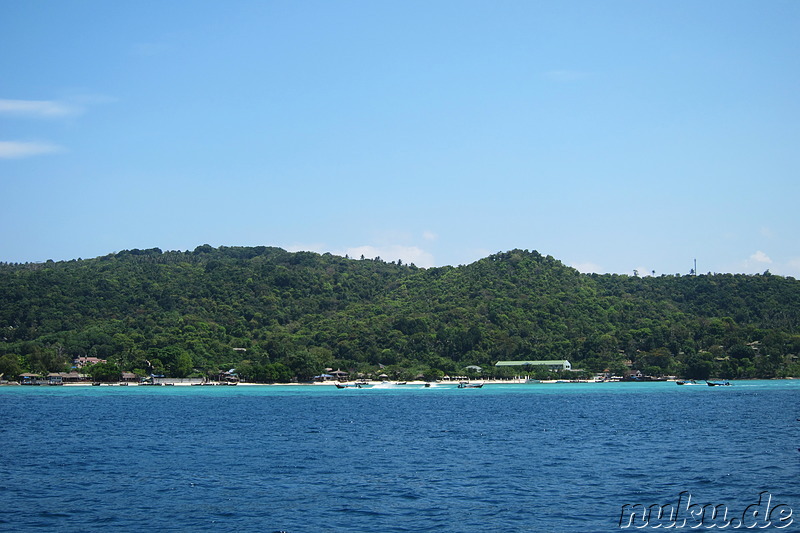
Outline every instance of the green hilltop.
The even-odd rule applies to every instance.
[[[108,360],[107,367],[143,374],[154,372],[180,377],[211,374],[232,368],[251,381],[306,380],[330,367],[373,376],[384,373],[395,379],[469,374],[468,366],[480,366],[483,376],[505,377],[521,370],[494,367],[498,360],[567,359],[588,373],[609,370],[618,374],[631,367],[649,375],[674,375],[693,378],[764,378],[800,376],[800,281],[776,275],[666,275],[655,277],[583,274],[535,251],[517,250],[495,254],[465,266],[426,268],[375,259],[354,259],[308,252],[291,253],[275,247],[212,247],[205,244],[192,251],[128,250],[92,259],[30,264],[0,264],[0,371],[7,379],[23,372],[51,372],[68,370],[74,357],[89,356]]]

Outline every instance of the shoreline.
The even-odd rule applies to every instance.
[[[314,382],[279,383],[262,383],[240,382],[234,385],[215,382],[209,383],[173,382],[165,381],[157,385],[127,382],[112,382],[96,385],[92,382],[65,383],[52,385],[47,383],[33,384],[23,384],[16,382],[0,383],[0,387],[6,386],[15,387],[90,387],[94,386],[111,387],[148,387],[171,386],[186,387],[190,386],[217,387],[243,386],[248,387],[284,387],[291,386],[314,387],[332,387],[336,385],[345,385],[349,388],[356,388],[357,383],[365,386],[363,388],[370,388],[414,386],[420,387],[431,386],[456,386],[462,382],[486,385],[539,385],[562,384],[595,384],[618,383],[674,383],[682,380],[670,378],[665,380],[543,380],[528,383],[525,379],[499,380],[456,380],[429,382],[417,380],[400,382],[394,381],[352,381],[340,382],[336,381]],[[731,380],[725,380],[738,382],[757,381],[791,381],[799,378],[791,377],[784,378],[750,378]],[[699,380],[704,382],[712,380]]]

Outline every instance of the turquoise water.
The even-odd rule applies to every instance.
[[[331,387],[0,387],[0,530],[131,531],[146,527],[169,531],[221,530],[226,531],[618,531],[622,505],[675,503],[683,490],[700,504],[722,504],[739,513],[758,500],[759,493],[768,490],[774,500],[800,512],[800,381],[745,381],[731,387],[681,386],[670,383],[487,385],[481,389],[407,387],[339,390]],[[800,513],[793,524],[783,531],[799,530]]]

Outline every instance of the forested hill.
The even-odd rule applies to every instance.
[[[125,251],[94,259],[44,263],[0,265],[0,371],[8,378],[25,371],[63,371],[75,356],[95,356],[137,373],[162,372],[179,377],[236,368],[241,376],[255,381],[303,380],[330,368],[403,379],[467,374],[471,365],[483,367],[483,375],[503,373],[493,365],[497,360],[570,359],[574,368],[621,373],[630,366],[650,375],[676,375],[690,377],[779,377],[800,375],[800,281],[775,275],[712,275],[643,277],[620,275],[584,275],[549,256],[521,250],[496,254],[466,266],[423,269],[397,262],[349,258],[265,247],[214,247],[203,245],[191,252],[163,252],[158,249]]]

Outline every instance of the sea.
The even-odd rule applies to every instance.
[[[731,386],[678,386],[675,382],[633,383],[488,384],[481,388],[401,386],[341,390],[324,386],[154,387],[0,387],[0,531],[136,531],[145,528],[161,531],[346,532],[601,532],[628,529],[736,529],[771,528],[800,532],[800,380],[734,381]]]

